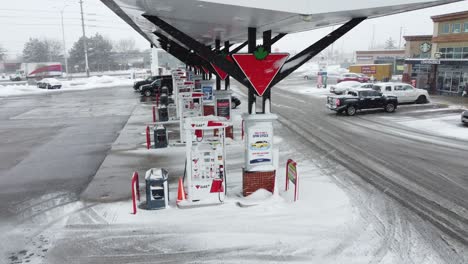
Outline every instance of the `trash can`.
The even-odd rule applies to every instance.
[[[164,94],[168,95],[169,94],[168,89],[167,87],[163,87],[162,89],[161,87],[161,95]]]
[[[167,106],[169,104],[169,100],[168,95],[163,93],[164,94],[161,94],[159,101],[160,99],[160,105],[161,105]]]
[[[163,122],[163,121],[167,121],[169,120],[168,115],[168,110],[166,106],[164,105],[159,107],[158,108],[158,121]]]
[[[154,128],[154,147],[157,148],[166,148],[168,145],[168,139],[167,132],[166,128],[162,125],[160,125]]]
[[[157,168],[152,168],[146,172],[145,178],[146,186],[146,207],[148,210],[161,209],[168,207],[169,196],[168,183],[168,171],[162,168],[161,169]]]

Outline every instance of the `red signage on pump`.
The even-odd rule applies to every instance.
[[[232,54],[233,58],[239,66],[259,96],[262,96],[265,92],[274,78],[277,74],[286,61],[289,56],[289,53],[269,53],[265,58],[260,60],[256,58],[255,54]]]

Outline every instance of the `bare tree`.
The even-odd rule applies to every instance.
[[[60,61],[63,57],[61,53],[61,44],[59,41],[52,39],[45,39],[41,40],[36,38],[30,38],[28,42],[25,43],[23,51],[23,55],[25,62],[37,62],[56,61]]]
[[[3,61],[5,56],[6,56],[6,51],[0,44],[0,61]]]
[[[116,52],[125,53],[136,50],[135,49],[135,40],[130,38],[126,39],[122,39],[118,41],[114,44],[114,48]]]
[[[128,65],[128,58],[130,57],[130,53],[134,52],[135,50],[135,40],[130,38],[126,38],[128,39],[122,39],[118,41],[114,44],[114,50],[118,53],[120,53],[120,60],[122,64]]]
[[[393,40],[390,36],[390,38],[386,40],[385,45],[385,49],[395,49],[397,48],[395,44],[395,40]]]

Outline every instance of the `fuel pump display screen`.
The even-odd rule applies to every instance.
[[[216,100],[217,116],[226,117],[229,121],[230,119],[230,100],[228,99],[218,99]]]
[[[204,100],[209,101],[213,100],[213,87],[212,85],[208,85],[204,84],[202,87],[203,97]]]

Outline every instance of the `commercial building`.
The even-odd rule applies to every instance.
[[[433,35],[407,36],[404,37],[406,41],[405,52],[407,58],[405,61],[405,73],[403,79],[408,82],[416,83],[416,87],[426,89],[435,94],[458,95],[462,95],[463,91],[468,91],[468,11],[440,15],[431,17],[434,23],[433,30]]]
[[[374,64],[392,64],[393,74],[401,75],[404,69],[405,51],[404,49],[390,49],[386,50],[376,50],[356,51],[355,61],[357,65]]]

